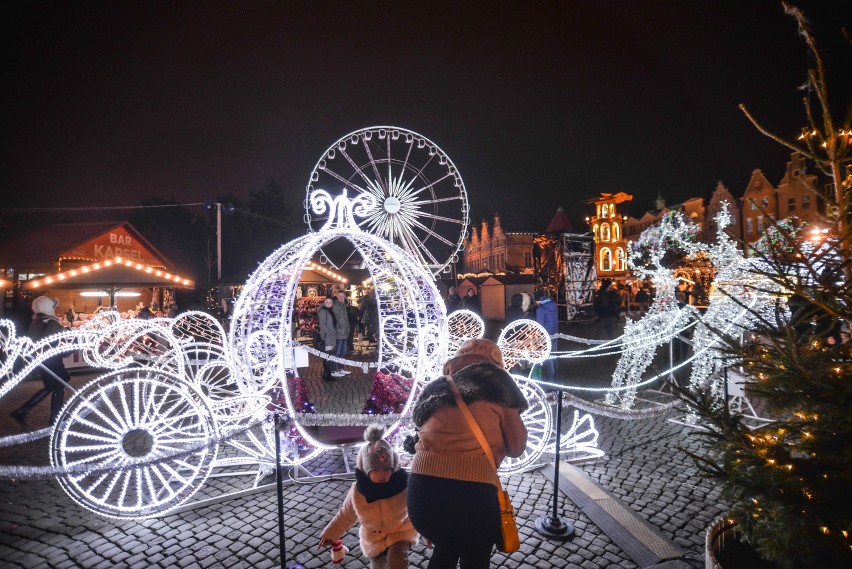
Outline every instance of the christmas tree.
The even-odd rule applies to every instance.
[[[744,371],[749,380],[746,389],[751,398],[766,407],[764,414],[773,421],[751,429],[742,415],[731,412],[724,398],[708,390],[679,390],[680,395],[708,430],[696,431],[705,441],[703,452],[691,455],[704,474],[718,480],[732,505],[729,516],[762,557],[781,567],[852,567],[852,431],[852,346],[847,329],[852,319],[851,203],[852,175],[848,150],[852,138],[850,105],[840,125],[831,117],[824,65],[805,18],[799,10],[785,3],[785,11],[796,19],[813,63],[805,86],[809,96],[804,97],[807,126],[796,141],[790,142],[765,130],[743,106],[742,111],[762,133],[802,154],[834,182],[831,191],[817,194],[825,204],[825,214],[819,223],[803,224],[792,218],[774,223],[751,252],[760,260],[752,265],[756,282],[773,284],[760,292],[775,294],[774,308],[758,315],[745,343],[724,334],[724,359]],[[746,307],[745,299],[737,299],[740,306]]]

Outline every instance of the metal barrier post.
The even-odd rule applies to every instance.
[[[295,562],[286,562],[286,548],[284,516],[283,487],[283,468],[281,463],[280,420],[280,414],[277,412],[273,414],[274,420],[276,471],[276,481],[278,512],[279,536],[279,544],[281,565],[278,567],[285,567],[288,569],[304,569],[304,567]]]
[[[547,537],[560,540],[567,540],[574,536],[575,532],[573,525],[563,518],[558,515],[558,499],[561,429],[563,393],[561,389],[558,392],[555,449],[553,487],[553,495],[552,514],[539,517],[535,523],[536,530]]]

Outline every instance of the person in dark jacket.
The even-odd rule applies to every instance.
[[[472,339],[465,342],[444,367],[444,376],[434,380],[425,386],[413,408],[412,420],[418,430],[408,487],[408,512],[415,529],[435,546],[429,564],[429,569],[452,569],[460,563],[464,569],[488,569],[493,548],[500,535],[500,515],[496,489],[496,474],[482,447],[456,404],[448,379],[452,378],[491,449],[498,467],[506,456],[517,457],[525,451],[528,433],[520,415],[529,405],[513,379],[503,368],[502,353],[494,342],[484,339]]]
[[[11,412],[11,416],[23,426],[26,421],[26,416],[38,403],[49,395],[51,396],[51,404],[50,423],[54,424],[63,407],[65,386],[70,382],[70,377],[64,365],[62,354],[58,354],[43,361],[41,372],[43,388],[38,391],[21,407]],[[56,308],[59,303],[58,299],[41,296],[33,300],[32,307],[34,315],[29,330],[30,337],[36,342],[49,336],[63,331],[60,321],[55,315]]]
[[[361,297],[359,307],[360,315],[367,341],[371,343],[376,342],[378,337],[379,321],[379,314],[375,296],[375,292],[371,290]]]
[[[335,317],[335,323],[337,327],[335,348],[334,355],[340,358],[344,358],[348,350],[348,342],[350,327],[347,307],[348,305],[345,291],[337,291],[336,295],[336,299],[333,303],[332,310]],[[337,369],[338,374],[349,375],[351,372],[338,365]]]
[[[477,314],[481,314],[481,307],[480,300],[473,288],[468,289],[464,298],[462,299],[460,307],[463,309],[469,310]]]
[[[608,339],[614,339],[615,324],[620,314],[620,309],[621,299],[617,291],[613,290],[611,279],[602,279],[599,291],[595,301],[595,308],[599,318],[603,324],[605,333]]]
[[[451,286],[448,291],[447,299],[445,305],[446,305],[447,315],[459,309],[461,304],[461,298],[459,295],[455,286]]]
[[[543,326],[551,338],[551,353],[556,350],[556,338],[555,336],[558,332],[558,311],[556,303],[552,300],[546,291],[541,291],[536,294],[537,307],[536,305],[536,321]],[[545,360],[542,364],[542,379],[548,380],[552,380],[556,378],[556,366],[552,357]]]
[[[517,320],[524,318],[525,316],[522,306],[523,300],[522,294],[518,293],[511,296],[510,305],[506,312],[505,322],[507,325]]]
[[[334,301],[332,297],[325,297],[322,304],[317,311],[317,315],[319,332],[315,339],[315,349],[322,350],[329,355],[333,355],[336,346],[337,326],[336,316],[333,311],[333,307]],[[323,380],[329,381],[344,375],[338,372],[338,364],[323,358]]]

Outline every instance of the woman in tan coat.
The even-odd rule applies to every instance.
[[[434,545],[428,569],[454,569],[460,561],[464,569],[488,569],[493,548],[500,535],[499,510],[494,469],[458,407],[446,377],[450,374],[490,446],[498,467],[505,456],[520,457],[526,446],[528,432],[519,414],[529,406],[514,380],[503,368],[502,355],[498,346],[489,340],[476,339],[465,342],[444,368],[445,375],[427,384],[414,407],[412,419],[418,431],[408,490],[408,511],[415,528]]]

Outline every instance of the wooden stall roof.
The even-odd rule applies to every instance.
[[[9,266],[30,266],[47,263],[59,263],[63,260],[97,261],[121,256],[153,267],[172,268],[173,264],[127,221],[109,221],[47,225],[35,228],[31,231],[16,236],[0,245],[0,265]]]

